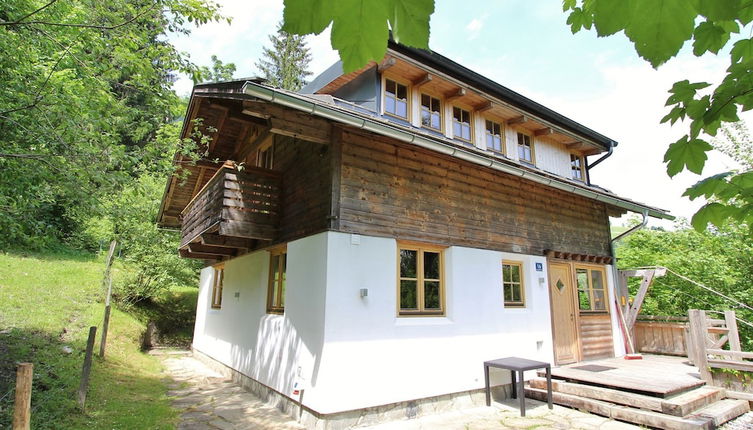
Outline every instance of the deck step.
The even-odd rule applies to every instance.
[[[658,397],[627,392],[609,388],[581,384],[559,380],[552,380],[553,391],[610,402],[635,408],[655,411],[670,415],[681,417],[687,416],[696,410],[720,400],[725,397],[725,390],[721,388],[703,386],[682,394],[675,395],[666,399]],[[546,380],[542,378],[534,378],[529,381],[529,385],[533,388],[546,389]]]
[[[698,417],[712,419],[714,426],[719,426],[750,411],[748,400],[732,399],[724,399],[709,405],[695,412],[693,415]]]
[[[638,409],[602,401],[559,392],[553,392],[553,402],[562,405],[584,410],[606,417],[641,425],[671,430],[709,430],[714,428],[714,419],[704,415],[694,415],[686,418],[663,414],[655,411]],[[547,393],[545,389],[527,388],[526,395],[535,399],[545,401]]]

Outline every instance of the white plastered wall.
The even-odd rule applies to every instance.
[[[397,242],[393,239],[362,236],[330,232],[329,236],[325,342],[318,378],[317,399],[311,406],[322,413],[328,413],[483,388],[483,361],[512,355],[552,362],[551,329],[545,258],[459,247],[445,249],[446,317],[396,317]],[[501,262],[503,258],[524,262],[526,305],[524,309],[504,309],[501,282]],[[493,372],[493,383],[509,383],[508,372]],[[360,289],[368,289],[368,297],[360,297]],[[541,263],[541,271],[536,271],[536,262]]]

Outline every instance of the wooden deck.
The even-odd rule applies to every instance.
[[[626,360],[622,358],[610,358],[577,363],[552,368],[552,377],[560,379],[605,387],[609,387],[663,398],[701,386],[705,384],[701,379],[697,368],[689,364],[687,358],[683,357],[652,355],[643,355],[643,360]]]

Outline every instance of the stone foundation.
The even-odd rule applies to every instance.
[[[426,415],[481,406],[485,405],[485,394],[483,389],[473,390],[359,409],[327,414],[323,414],[298,403],[299,402],[221,363],[194,348],[193,355],[211,368],[254,394],[266,403],[295,418],[309,430],[340,430],[398,420],[411,419]],[[492,398],[496,401],[511,398],[511,384],[492,387]],[[302,397],[305,401],[305,390]]]

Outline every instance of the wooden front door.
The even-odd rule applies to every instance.
[[[552,319],[554,352],[556,364],[565,364],[578,361],[578,355],[579,349],[577,333],[575,300],[570,263],[549,263],[550,291]]]

